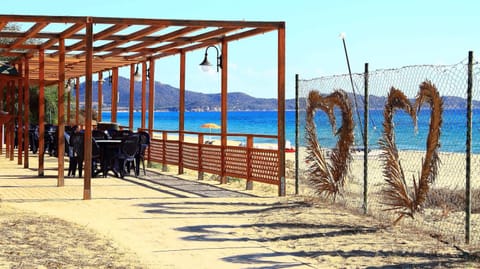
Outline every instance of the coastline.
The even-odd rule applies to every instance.
[[[228,111],[228,133],[277,135],[277,118],[276,111]],[[465,119],[456,117],[458,113],[454,110],[450,110],[445,113],[445,118],[440,139],[442,144],[441,151],[450,152],[465,152],[465,129],[452,127],[464,124]],[[424,150],[428,126],[424,124],[419,127],[418,133],[415,133],[410,119],[406,117],[399,117],[396,127],[397,143],[399,150]],[[220,112],[185,112],[184,130],[195,132],[210,133],[208,129],[199,128],[203,123],[220,123]],[[178,130],[178,112],[155,112],[153,128],[157,130]],[[382,135],[381,123],[384,118],[380,111],[373,111],[371,117],[373,122],[369,131],[369,148],[378,150],[378,141]],[[335,147],[337,139],[332,133],[331,125],[321,123],[326,119],[321,113],[318,117],[318,135],[323,147]],[[287,111],[285,115],[285,138],[293,143],[296,141],[295,111]],[[128,126],[128,111],[118,114],[117,121],[121,126]],[[305,131],[301,126],[298,135],[300,146],[306,146]],[[141,126],[141,112],[134,112],[134,130]],[[472,151],[480,154],[480,140],[472,139]],[[110,121],[110,112],[102,112],[103,121]],[[361,134],[356,132],[356,144],[362,145]],[[473,137],[480,136],[480,128],[473,128]],[[428,120],[428,115],[423,115],[423,122]],[[218,130],[209,130],[214,132]]]

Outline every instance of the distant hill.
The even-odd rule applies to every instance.
[[[443,109],[463,109],[467,107],[467,100],[464,98],[453,96],[442,96],[443,104]],[[373,96],[371,95],[369,99],[369,108],[375,110],[383,110],[386,100],[387,96]],[[357,95],[357,103],[359,107],[363,107],[364,102],[363,101],[364,95]],[[480,101],[472,101],[472,108],[480,108]],[[353,99],[353,94],[349,94],[352,101]],[[414,99],[410,99],[413,105],[415,101]]]
[[[277,110],[277,98],[256,98],[240,92],[232,92],[228,94],[228,107],[229,111],[244,111],[253,110],[257,111],[268,110]],[[185,109],[188,111],[220,111],[221,105],[221,94],[206,94],[187,90],[185,94]],[[178,111],[179,107],[179,89],[169,85],[155,81],[155,110],[174,111]],[[119,77],[119,108],[125,108],[129,106],[130,83],[129,79],[123,77]],[[107,82],[103,82],[103,106],[111,106],[111,84]],[[141,108],[141,82],[135,82],[134,103],[136,108]],[[98,100],[97,81],[93,81],[93,100]],[[80,99],[84,101],[85,95],[85,83],[80,84]],[[286,109],[295,109],[295,100],[287,100]],[[147,100],[149,100],[148,87],[148,82],[146,92]]]
[[[228,98],[228,111],[272,111],[277,110],[277,98],[256,98],[241,92],[229,92]],[[221,103],[221,94],[206,94],[187,90],[185,94],[185,109],[188,111],[220,111]],[[178,111],[179,107],[179,89],[169,85],[155,81],[155,110],[172,111]],[[123,77],[119,77],[119,92],[120,96],[118,105],[119,109],[128,108],[129,102],[130,83],[129,79]],[[466,99],[453,96],[444,96],[444,109],[466,108]],[[376,110],[383,109],[386,100],[386,96],[370,96],[369,103],[369,107]],[[107,82],[103,82],[103,106],[111,106],[111,84]],[[141,105],[141,82],[135,82],[134,103],[135,107],[140,109]],[[295,110],[295,99],[286,99],[285,110]],[[93,100],[97,100],[97,85],[98,81],[93,81]],[[83,101],[85,97],[85,83],[80,84],[80,97]],[[357,95],[357,103],[360,108],[363,107],[363,95]],[[300,98],[300,109],[304,108],[305,104],[305,98]],[[473,108],[480,108],[480,101],[473,101]],[[148,82],[146,95],[149,101],[148,88]],[[353,100],[353,94],[349,93],[349,97]]]

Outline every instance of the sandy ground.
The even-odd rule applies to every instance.
[[[55,168],[56,159],[47,158],[46,176],[40,179],[36,177],[35,160],[31,161],[33,169],[25,169],[2,157],[0,161],[0,268],[480,268],[474,255],[468,256],[462,249],[438,239],[430,234],[399,226],[392,227],[387,223],[345,209],[305,195],[299,196],[275,197],[275,190],[263,185],[255,185],[254,191],[243,191],[244,182],[236,181],[220,186],[214,177],[206,179],[200,184],[191,177],[167,177],[151,172],[142,179],[127,177],[124,181],[111,177],[92,180],[92,200],[82,201],[83,180],[66,178],[65,187],[56,187]]]

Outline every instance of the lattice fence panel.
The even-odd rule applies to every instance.
[[[255,148],[251,150],[251,174],[250,179],[261,182],[277,185],[281,184],[278,179],[278,164],[279,158],[277,150],[273,150],[259,149]]]
[[[149,147],[150,149],[150,161],[162,163],[164,159],[163,158],[163,152],[164,154],[163,148],[163,144],[162,140],[156,139],[151,139]]]
[[[182,144],[183,150],[183,154],[182,158],[183,166],[190,169],[197,170],[199,169],[199,145],[197,144],[188,143],[184,143]]]
[[[214,145],[202,145],[201,150],[201,166],[200,171],[215,174],[221,174],[221,147]]]
[[[225,172],[227,176],[246,178],[248,177],[247,170],[248,161],[247,158],[247,147],[236,147],[230,146],[225,149]]]
[[[165,143],[165,152],[166,154],[165,161],[167,164],[178,165],[179,163],[179,141],[168,141],[168,139]]]

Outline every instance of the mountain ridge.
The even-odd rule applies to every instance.
[[[277,98],[256,98],[241,92],[230,92],[227,97],[228,101],[228,107],[230,111],[266,110],[277,110]],[[208,94],[185,90],[185,109],[188,111],[220,111],[221,107],[221,94]],[[180,90],[170,85],[155,81],[155,98],[154,102],[156,111],[179,111],[179,96]],[[119,109],[129,107],[130,80],[120,76],[118,82],[119,100],[118,105]],[[103,82],[102,88],[103,102],[103,106],[111,106],[111,84],[107,82]],[[135,81],[134,100],[134,107],[141,107],[141,82]],[[286,100],[286,109],[295,109],[295,99]],[[84,100],[85,96],[85,83],[80,83],[80,100]],[[93,100],[98,100],[98,91],[94,90],[92,94]],[[98,81],[93,81],[93,89],[97,89],[98,85]],[[146,96],[146,100],[150,99],[147,85]]]
[[[227,106],[229,111],[273,111],[278,109],[278,105],[277,98],[257,98],[241,92],[229,92],[227,98],[228,102]],[[221,111],[221,93],[207,94],[186,90],[185,95],[185,111]],[[179,111],[179,96],[180,90],[170,85],[155,81],[155,92],[154,109],[157,111]],[[129,107],[130,80],[124,77],[119,77],[118,84],[119,98],[118,109],[125,109]],[[443,96],[444,106],[445,109],[466,108],[466,99],[454,96]],[[386,100],[386,96],[377,96],[371,95],[369,99],[369,108],[374,110],[383,109]],[[105,81],[103,84],[103,106],[111,106],[111,84]],[[135,81],[134,102],[134,107],[138,108],[141,107],[141,82]],[[295,110],[295,99],[285,99],[285,110]],[[85,83],[80,83],[80,100],[84,100],[85,96]],[[363,95],[356,94],[356,100],[360,107],[363,107]],[[98,91],[94,90],[92,94],[93,100],[98,100]],[[473,101],[473,108],[480,108],[480,101]],[[93,89],[97,89],[98,85],[98,81],[93,81]],[[305,98],[300,98],[300,102],[301,106],[305,104]],[[146,96],[146,100],[149,100],[149,92],[147,85]],[[351,100],[355,99],[352,93],[348,93]]]

